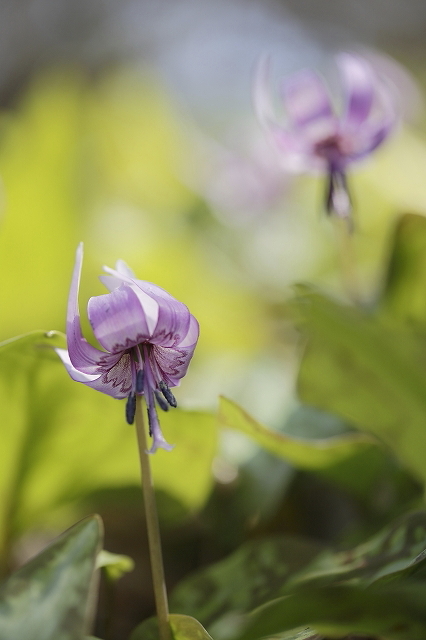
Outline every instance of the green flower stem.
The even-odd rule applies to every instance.
[[[147,451],[147,441],[143,413],[143,400],[141,396],[137,396],[135,419],[139,451],[144,501],[148,536],[149,549],[156,606],[160,640],[173,640],[168,619],[169,615],[167,595],[165,582],[159,526],[152,475],[150,465],[149,455]]]
[[[354,235],[351,226],[351,221],[334,216],[334,225],[336,236],[336,241],[343,284],[346,294],[353,304],[358,306],[361,302],[359,282],[356,267],[356,258],[354,248]]]

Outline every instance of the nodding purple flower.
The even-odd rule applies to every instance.
[[[118,261],[115,269],[103,267],[108,274],[99,277],[110,293],[90,298],[88,304],[88,317],[96,338],[105,350],[100,350],[89,344],[82,334],[78,301],[78,296],[84,247],[80,244],[77,250],[76,259],[68,301],[67,322],[67,349],[56,349],[72,379],[116,398],[127,398],[126,409],[126,419],[130,425],[134,421],[137,395],[144,395],[148,411],[149,431],[154,440],[149,453],[154,453],[160,447],[167,450],[174,448],[164,439],[158,420],[156,405],[164,410],[178,406],[170,388],[178,385],[181,378],[185,375],[199,336],[199,324],[184,304],[178,301],[163,289],[151,283],[137,279],[129,267],[122,261]]]
[[[346,180],[346,173],[349,165],[369,155],[386,139],[396,122],[396,114],[389,89],[375,73],[366,60],[354,54],[342,53],[336,59],[341,74],[344,98],[344,106],[340,116],[335,113],[326,87],[321,77],[311,70],[303,70],[287,78],[282,85],[282,97],[288,121],[287,127],[283,128],[277,121],[271,99],[269,83],[269,61],[266,57],[259,66],[254,85],[254,102],[258,117],[279,150],[286,169],[299,172],[316,171],[327,173],[327,187],[325,205],[327,212],[345,218],[351,215],[351,203]]]

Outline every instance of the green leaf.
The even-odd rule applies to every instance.
[[[212,463],[218,449],[218,433],[215,413],[211,412],[174,410],[161,414],[161,422],[162,428],[168,442],[175,445],[172,452],[160,450],[150,459],[156,488],[162,489],[181,501],[188,509],[196,509],[204,503],[213,486]]]
[[[189,616],[178,614],[170,614],[169,620],[174,640],[212,640],[211,637],[200,623],[194,618]],[[130,635],[129,640],[159,640],[158,624],[156,618],[149,618],[136,627]]]
[[[219,410],[219,425],[234,429],[246,434],[266,450],[290,462],[296,467],[306,469],[321,469],[346,458],[360,451],[364,451],[375,445],[375,441],[367,435],[354,432],[328,438],[309,439],[292,437],[276,431],[272,431],[254,419],[234,402],[221,396]]]
[[[381,309],[387,312],[397,319],[407,321],[424,329],[426,325],[426,294],[425,290],[426,274],[426,217],[418,215],[408,214],[400,218],[396,229],[391,257],[384,290],[380,302]]]
[[[321,586],[348,582],[365,586],[379,580],[383,582],[402,578],[426,565],[426,511],[419,511],[403,516],[367,541],[353,549],[336,552],[329,550],[320,553],[309,566],[291,577],[284,589],[287,593],[300,583],[310,586]]]
[[[63,534],[41,553],[12,575],[0,588],[0,637],[9,640],[80,640],[87,625],[89,612],[88,602],[90,589],[93,584],[93,574],[102,536],[102,524],[98,516],[92,516],[79,523]]]
[[[0,468],[0,549],[5,550],[22,532],[34,527],[63,526],[77,513],[76,505],[91,492],[102,488],[141,485],[135,430],[125,423],[123,403],[71,380],[52,347],[65,345],[64,336],[38,331],[0,344],[0,401],[2,412],[2,441],[3,462]],[[162,425],[168,441],[177,444],[173,452],[160,451],[151,458],[156,487],[168,492],[188,509],[196,509],[204,503],[212,485],[211,462],[216,452],[217,432],[214,414],[176,410],[162,417]]]
[[[112,553],[105,550],[101,550],[96,561],[96,568],[102,568],[110,580],[114,581],[122,577],[126,573],[132,571],[134,568],[134,562],[131,557]]]
[[[296,307],[304,318],[303,330],[308,339],[299,374],[298,389],[303,402],[337,414],[357,427],[375,434],[392,449],[394,453],[418,479],[426,480],[426,430],[424,426],[426,414],[426,378],[424,372],[424,359],[426,355],[426,342],[403,328],[392,326],[366,312],[339,304],[320,295],[311,293],[303,296],[296,301]]]
[[[170,599],[170,608],[174,611],[179,611],[195,617],[208,627],[224,614],[234,611],[239,612],[247,612],[280,593],[280,589],[290,575],[304,566],[321,550],[320,546],[305,540],[286,536],[248,542],[228,557],[186,579],[175,588]]]
[[[174,640],[211,640],[211,637],[200,623],[194,618],[186,615],[176,614],[172,614],[170,617],[170,627],[171,625]]]
[[[399,584],[380,588],[372,586],[366,589],[350,586],[328,587],[307,590],[301,589],[295,592],[291,596],[280,598],[266,604],[247,618],[245,631],[238,636],[238,640],[256,640],[260,638],[280,634],[286,631],[301,627],[311,626],[321,635],[339,637],[351,633],[379,636],[385,640],[423,640],[426,636],[426,584]]]

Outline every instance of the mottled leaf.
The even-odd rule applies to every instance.
[[[300,583],[311,586],[318,586],[348,582],[352,584],[361,584],[365,586],[379,580],[384,581],[399,579],[403,577],[425,565],[426,545],[426,511],[419,511],[404,516],[385,528],[369,540],[353,549],[338,552],[326,551],[319,554],[310,565],[291,578],[285,589],[287,593]]]
[[[292,629],[309,626],[316,630],[320,635],[338,637],[356,633],[372,636],[379,636],[385,640],[423,640],[426,636],[426,585],[414,585],[409,583],[382,587],[373,586],[366,589],[352,586],[341,586],[312,589],[301,589],[286,597],[280,598],[266,604],[246,618],[246,630],[238,635],[238,640],[255,640],[265,637],[275,636]]]
[[[219,422],[221,426],[238,430],[247,435],[268,451],[290,462],[297,467],[307,469],[321,469],[356,453],[360,451],[364,451],[375,445],[374,440],[367,435],[356,433],[348,433],[328,438],[313,439],[292,437],[277,431],[273,431],[260,423],[253,418],[234,402],[221,396],[219,411]]]
[[[63,534],[41,553],[12,575],[0,588],[0,638],[7,640],[80,640],[87,624],[87,617],[89,613],[88,599],[97,555],[101,542],[102,530],[101,521],[96,515],[82,521]]]
[[[290,575],[308,563],[322,549],[319,545],[300,539],[286,536],[248,542],[227,558],[189,577],[176,587],[171,596],[170,607],[172,611],[181,612],[195,617],[208,627],[222,616],[232,611],[247,612],[280,593],[280,589]]]

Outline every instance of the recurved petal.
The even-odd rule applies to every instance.
[[[190,323],[191,315],[186,305],[176,299],[163,289],[149,282],[137,280],[135,281],[140,289],[148,296],[158,304],[158,315],[156,324],[150,340],[151,344],[161,345],[165,347],[174,346],[180,343],[188,333]]]
[[[185,376],[196,345],[195,343],[185,347],[166,347],[155,345],[153,351],[153,356],[165,382],[171,387],[179,385],[179,380]]]
[[[346,112],[343,116],[343,123],[352,128],[356,128],[363,123],[369,116],[373,102],[374,94],[374,85],[377,81],[371,68],[367,61],[353,54],[347,53],[341,53],[337,58],[337,63],[341,73],[344,87],[346,103]]]
[[[107,294],[90,298],[88,304],[88,316],[96,338],[103,347],[112,353],[119,353],[141,342],[149,340],[151,334],[148,326],[146,312],[135,292],[134,287],[124,283],[118,288]]]
[[[55,348],[55,351],[62,361],[67,371],[72,379],[78,382],[84,382],[82,383],[92,382],[100,378],[100,374],[90,375],[82,372],[74,367],[71,362],[68,351],[65,349],[59,348]]]
[[[78,299],[79,288],[83,256],[83,245],[81,242],[76,251],[76,259],[72,279],[68,300],[67,317],[67,343],[70,360],[74,368],[85,374],[92,375],[97,374],[100,366],[103,366],[106,354],[89,344],[82,335]]]
[[[115,269],[112,269],[106,266],[103,267],[104,271],[111,275],[105,276],[103,275],[99,276],[100,281],[111,291],[117,288],[124,283],[131,283],[136,277],[132,269],[122,260],[117,260]]]
[[[377,123],[376,125],[371,125],[365,128],[362,136],[358,136],[354,142],[354,151],[347,157],[351,161],[360,160],[367,156],[380,146],[385,139],[390,135],[394,126],[394,122],[388,120],[381,123]]]
[[[270,72],[270,56],[262,56],[258,63],[254,74],[253,91],[253,103],[255,112],[261,125],[267,129],[276,123],[275,111],[273,103],[271,99]]]
[[[335,125],[335,118],[329,96],[323,81],[316,73],[310,70],[306,69],[295,74],[286,79],[283,84],[282,90],[284,102],[290,125],[299,129],[303,129],[315,122],[322,121],[324,128],[333,128]]]
[[[69,374],[72,379],[85,385],[116,398],[123,398],[128,396],[132,388],[132,376],[130,358],[128,354],[124,354],[117,362],[112,362],[110,368],[102,372],[101,374],[91,375],[83,373],[74,367],[71,362],[68,351],[64,349],[56,348],[55,351],[61,359]]]
[[[194,349],[199,337],[199,324],[195,317],[190,313],[190,320],[187,333],[179,343],[179,348],[183,347],[194,346]]]
[[[178,344],[187,335],[190,322],[190,313],[186,305],[177,300],[162,288],[150,282],[134,279],[107,267],[103,269],[116,278],[122,278],[132,289],[138,298],[143,309],[150,334],[149,342],[166,346],[172,346]]]

